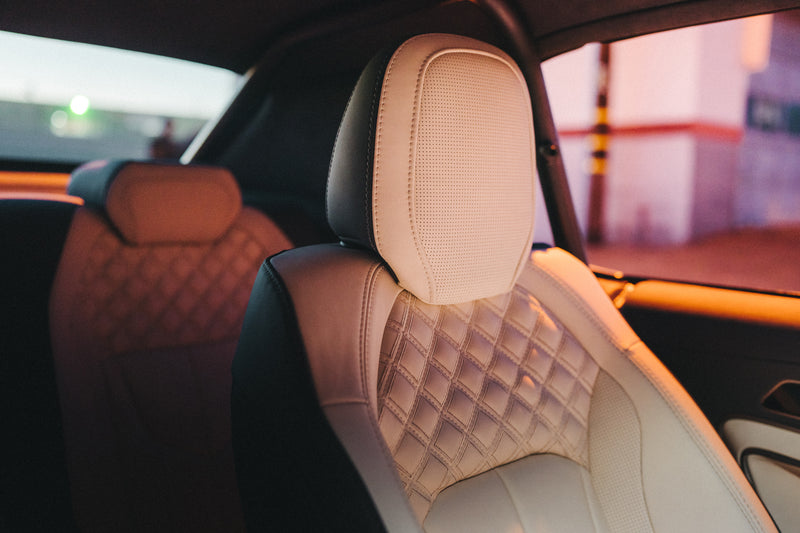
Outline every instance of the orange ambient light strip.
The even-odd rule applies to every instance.
[[[66,194],[66,189],[70,174],[64,173],[24,172],[16,171],[0,171],[0,198],[41,199],[45,200],[64,201],[80,205],[84,203],[82,199]]]

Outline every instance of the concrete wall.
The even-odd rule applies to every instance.
[[[769,64],[766,69],[750,77],[749,93],[751,105],[759,107],[749,109],[748,126],[741,146],[737,189],[738,193],[735,203],[735,221],[738,226],[771,225],[782,225],[800,222],[800,15],[782,14],[774,18]]]
[[[764,21],[742,20],[684,29],[612,44],[609,98],[610,145],[605,196],[605,241],[611,243],[678,244],[739,226],[800,219],[800,132],[755,131],[747,126],[748,97],[761,94],[781,103],[796,101],[800,112],[800,18],[780,14],[775,20],[770,58],[765,71],[751,76],[753,65],[766,58],[758,55],[751,28],[765,28]],[[599,48],[595,44],[550,61],[544,69],[579,221],[585,230],[588,207],[590,132],[595,116],[594,104]]]

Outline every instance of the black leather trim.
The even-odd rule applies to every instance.
[[[0,199],[0,248],[4,257],[0,262],[0,332],[0,400],[3,435],[0,441],[0,531],[28,532],[41,531],[76,531],[71,507],[62,428],[62,421],[50,337],[49,302],[52,285],[67,234],[77,206],[69,203],[35,200]]]
[[[67,189],[67,193],[82,198],[86,206],[100,209],[104,209],[109,188],[115,177],[131,161],[125,160],[103,160],[89,162],[75,169],[70,178]]]
[[[330,165],[327,189],[327,213],[330,226],[342,241],[359,246],[375,249],[372,227],[372,185],[376,121],[385,71],[394,50],[393,46],[384,50],[375,56],[364,69],[348,102],[337,136]]]
[[[245,519],[249,531],[386,531],[364,484],[329,424],[318,402],[292,302],[280,277],[268,260],[262,266],[254,284],[232,370],[232,432],[236,471]]]

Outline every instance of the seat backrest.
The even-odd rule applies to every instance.
[[[242,206],[239,188],[230,172],[220,168],[123,161],[98,161],[79,167],[71,177],[67,193],[83,198],[86,204],[75,213],[59,264],[50,301],[50,319],[57,380],[63,416],[67,462],[73,507],[81,531],[235,531],[243,529],[230,445],[230,366],[253,280],[264,258],[291,246],[281,231],[263,214]]]
[[[280,391],[277,384],[311,382],[315,404],[328,424],[316,424],[321,435],[332,430],[363,482],[364,490],[353,482],[351,504],[374,508],[387,530],[401,531],[775,531],[770,518],[714,430],[682,388],[626,324],[584,264],[559,248],[531,252],[536,161],[531,104],[523,75],[510,57],[493,46],[453,35],[421,35],[374,59],[365,69],[347,106],[334,151],[328,186],[328,221],[345,244],[295,249],[271,258],[257,277],[233,367],[234,450],[248,525],[263,528],[259,509],[301,492],[302,482],[271,492],[265,479],[252,479],[264,470],[257,452],[271,436],[254,428],[282,428],[281,440],[312,439],[308,429],[273,420],[265,404],[297,400],[304,387]],[[299,444],[271,461],[291,461],[298,481],[313,475],[292,452]],[[318,482],[337,494],[343,487],[312,459]],[[328,529],[348,529],[346,510],[327,514]],[[290,362],[304,352],[309,371]],[[315,411],[307,406],[304,418],[313,419]],[[282,329],[266,325],[280,319]]]

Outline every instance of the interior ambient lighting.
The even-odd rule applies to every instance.
[[[90,106],[89,99],[85,96],[81,95],[77,95],[72,98],[70,105],[70,109],[74,114],[79,115],[84,115],[88,110]]]

